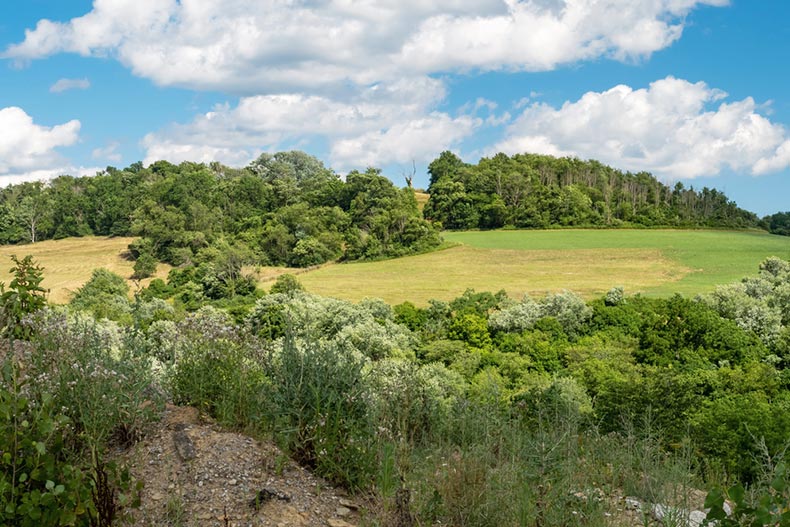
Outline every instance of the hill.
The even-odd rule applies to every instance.
[[[653,296],[669,296],[677,292],[690,296],[713,290],[716,285],[734,281],[747,274],[765,258],[773,255],[786,258],[790,255],[790,239],[758,232],[744,232],[701,230],[550,230],[546,231],[501,231],[445,233],[445,239],[462,245],[436,252],[386,261],[329,265],[300,275],[299,279],[310,292],[357,301],[367,297],[379,297],[392,304],[408,300],[422,305],[432,298],[447,300],[458,296],[467,288],[483,291],[506,290],[511,297],[518,298],[524,294],[541,295],[549,291],[572,290],[588,298],[599,296],[614,286],[624,286],[629,295],[638,292]]]
[[[739,208],[722,193],[714,189],[703,188],[699,190],[677,183],[671,188],[646,172],[633,173],[621,171],[593,160],[586,161],[575,158],[558,158],[546,155],[520,154],[509,157],[503,154],[481,159],[477,165],[467,164],[450,152],[444,152],[428,166],[431,178],[428,190],[430,198],[424,210],[425,217],[439,222],[447,229],[492,229],[508,226],[519,228],[546,228],[556,226],[599,227],[650,226],[740,228],[764,227],[755,214]]]
[[[572,290],[588,298],[599,296],[614,286],[623,285],[628,293],[640,292],[652,296],[669,296],[677,291],[689,296],[712,290],[716,285],[734,281],[747,274],[767,256],[790,257],[790,239],[765,233],[701,230],[580,230],[457,232],[445,233],[446,240],[457,245],[435,252],[382,261],[329,264],[309,270],[280,267],[247,267],[244,271],[253,274],[263,289],[282,273],[298,273],[299,279],[310,292],[356,301],[375,296],[395,305],[407,300],[424,305],[431,299],[449,300],[458,296],[467,288],[483,291],[506,290],[511,297],[518,298],[524,294],[541,295],[549,291]],[[93,268],[104,267],[127,278],[134,291],[134,284],[130,279],[133,262],[127,258],[127,246],[134,238],[85,237],[40,242],[30,245],[0,247],[0,264],[5,260],[0,279],[7,281],[8,256],[31,254],[45,269],[44,287],[50,289],[50,302],[67,303],[71,293],[89,279]],[[166,278],[170,267],[160,263],[156,277]]]
[[[119,237],[108,238],[90,236],[86,237],[44,241],[26,245],[0,246],[0,281],[8,282],[11,277],[8,271],[11,265],[9,257],[14,254],[21,257],[30,254],[45,270],[42,286],[51,291],[48,298],[50,302],[59,304],[68,302],[72,294],[90,278],[92,270],[103,267],[126,278],[133,292],[135,288],[131,278],[134,263],[128,256],[128,246],[135,238]],[[170,265],[160,264],[154,277],[166,278]],[[146,286],[152,279],[147,279],[140,282],[141,287]]]

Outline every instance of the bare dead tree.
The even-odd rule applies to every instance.
[[[413,188],[413,179],[416,173],[416,164],[414,160],[412,160],[412,169],[411,174],[405,173],[404,172],[403,176],[406,182],[408,188],[411,189]]]

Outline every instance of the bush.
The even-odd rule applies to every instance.
[[[260,420],[263,390],[267,382],[259,355],[250,342],[245,339],[226,314],[210,307],[205,307],[173,326],[160,324],[156,326],[155,332],[158,337],[159,354],[164,358],[170,358],[172,362],[167,369],[167,384],[176,403],[195,406],[213,416],[226,425],[243,428]]]
[[[297,461],[313,469],[320,476],[351,489],[369,488],[376,469],[376,454],[373,431],[370,426],[369,413],[369,396],[363,373],[366,362],[362,357],[340,352],[334,345],[310,342],[299,348],[292,338],[286,338],[281,353],[270,363],[267,373],[271,380],[266,406],[270,425],[277,434],[284,448],[290,452]]]
[[[91,514],[91,491],[88,478],[81,469],[66,460],[67,449],[66,442],[70,420],[58,411],[54,400],[49,394],[34,401],[22,395],[31,379],[20,379],[20,372],[8,358],[2,364],[0,375],[3,381],[0,385],[0,452],[4,452],[0,459],[0,522],[4,525],[31,526],[87,525]]]
[[[131,323],[131,305],[128,298],[129,286],[122,277],[106,269],[101,268],[94,270],[88,282],[78,289],[71,300],[69,305],[74,309],[91,313],[97,319],[106,318],[110,320],[127,323]]]
[[[28,373],[34,381],[35,389],[42,398],[50,390],[55,403],[60,407],[65,408],[83,447],[101,453],[111,444],[127,445],[141,438],[148,423],[157,417],[157,412],[163,401],[154,388],[150,359],[125,346],[124,336],[113,322],[99,322],[84,316],[70,316],[61,311],[44,310],[32,321],[37,332],[33,344],[36,350],[31,356]]]
[[[273,294],[281,293],[290,295],[299,291],[304,291],[304,287],[294,275],[286,273],[278,276],[275,281],[275,283],[271,286],[270,293]]]
[[[133,267],[134,274],[133,272],[132,278],[137,279],[141,279],[150,277],[156,272],[157,266],[157,261],[153,255],[147,252],[140,254]]]

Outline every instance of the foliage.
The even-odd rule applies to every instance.
[[[767,483],[769,484],[752,500],[743,485],[736,484],[728,488],[716,487],[706,496],[705,507],[711,509],[706,518],[713,520],[724,527],[736,527],[746,525],[754,527],[770,526],[783,527],[790,525],[790,479],[785,462],[781,461],[772,471],[771,478]],[[725,510],[725,503],[727,499],[734,505],[730,515]]]
[[[555,226],[596,226],[617,227],[625,225],[662,226],[757,227],[762,226],[755,215],[739,208],[723,194],[715,189],[686,189],[681,182],[670,188],[647,173],[622,172],[593,160],[585,161],[575,158],[530,154],[517,154],[511,157],[500,153],[490,158],[483,158],[475,165],[465,164],[451,152],[444,152],[428,166],[431,177],[429,189],[430,198],[424,209],[425,216],[448,229],[489,229],[510,226],[518,228],[545,228]],[[781,216],[764,220],[772,225],[781,223]]]
[[[33,261],[32,257],[29,255],[20,260],[15,256],[10,256],[15,265],[9,270],[14,276],[7,291],[4,283],[0,282],[0,335],[21,339],[29,339],[32,334],[29,327],[22,324],[22,318],[46,306],[46,290],[40,286],[43,279],[43,269]]]
[[[48,183],[28,182],[4,188],[0,194],[0,244],[89,235],[141,237],[128,248],[136,260],[135,278],[150,276],[157,260],[177,266],[196,264],[202,251],[223,242],[250,252],[255,263],[306,267],[337,259],[383,258],[431,250],[441,242],[437,230],[422,218],[411,189],[399,190],[375,168],[362,173],[352,171],[344,181],[317,159],[300,151],[263,154],[243,169],[187,162],[176,165],[160,160],[145,168],[138,162],[122,170],[110,167],[93,177],[60,176]]]
[[[286,273],[278,276],[270,289],[271,294],[283,293],[284,294],[292,294],[299,291],[304,291],[304,287],[294,275]]]
[[[336,483],[355,489],[367,488],[375,470],[375,451],[372,444],[374,439],[369,420],[368,388],[363,379],[363,371],[366,361],[360,357],[343,353],[331,344],[308,343],[298,346],[290,336],[285,341],[279,356],[269,366],[267,373],[272,382],[267,393],[267,410],[270,426],[277,432],[287,450],[300,462],[312,468],[320,475]]]
[[[132,278],[141,279],[151,277],[156,272],[157,262],[153,254],[146,252],[138,256],[133,267],[134,273]]]
[[[5,525],[33,526],[88,525],[91,512],[91,492],[87,476],[78,466],[66,460],[68,448],[66,441],[70,419],[58,411],[57,402],[49,394],[37,400],[24,396],[30,379],[21,378],[19,366],[6,358],[2,364],[2,382],[0,386],[0,452],[4,452],[0,459],[0,521]]]
[[[128,298],[129,292],[129,286],[122,277],[106,269],[100,268],[93,271],[90,280],[76,291],[69,305],[74,309],[88,312],[98,319],[105,318],[116,321],[130,321],[132,308]]]
[[[786,212],[780,212],[767,216],[762,221],[767,224],[768,231],[774,234],[788,236],[790,236],[790,211]]]
[[[210,414],[226,425],[237,427],[248,426],[260,419],[263,391],[266,381],[260,357],[256,355],[226,314],[209,307],[205,307],[180,322],[161,324],[156,327],[156,345],[160,358],[167,362],[166,383],[176,403],[192,405]]]

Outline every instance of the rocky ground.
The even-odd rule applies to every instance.
[[[343,490],[335,488],[298,465],[271,443],[257,441],[247,436],[226,431],[201,417],[195,408],[168,405],[164,417],[153,432],[123,456],[129,462],[134,479],[144,482],[140,507],[132,512],[134,525],[188,527],[207,526],[230,527],[353,527],[375,523],[358,498],[352,499]],[[591,493],[578,492],[573,494],[581,501],[592,499],[607,501],[607,525],[622,527],[671,525],[685,527],[702,527],[705,518],[701,508],[705,493],[694,491],[687,494],[682,507],[646,503],[623,495],[605,496],[598,489]],[[393,520],[384,523],[400,526],[414,525],[411,521]]]
[[[127,454],[133,476],[146,483],[142,491],[140,508],[133,513],[135,525],[152,526],[210,526],[235,527],[252,526],[292,527],[311,526],[348,527],[357,525],[362,518],[358,505],[344,493],[294,463],[276,447],[239,434],[225,431],[209,422],[204,422],[196,409],[168,406],[165,415],[156,430]]]

